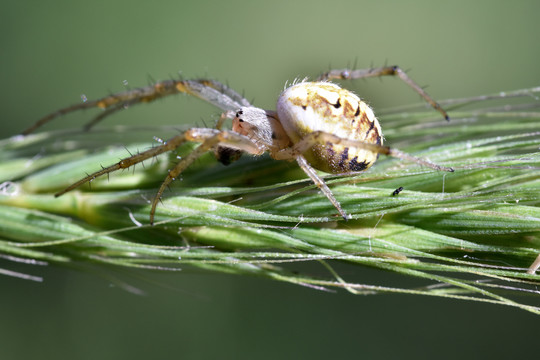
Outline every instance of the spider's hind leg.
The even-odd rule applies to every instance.
[[[337,79],[337,80],[358,79],[371,77],[392,76],[396,76],[404,82],[420,95],[420,96],[436,110],[440,112],[444,118],[448,121],[449,117],[445,110],[430,96],[427,93],[424,89],[417,84],[398,66],[384,66],[384,67],[365,69],[337,69],[326,72],[319,76],[318,80],[321,81]]]
[[[302,154],[303,154],[317,144],[324,144],[331,147],[335,145],[342,146],[345,150],[341,155],[346,157],[351,149],[362,149],[379,154],[383,154],[412,162],[441,171],[454,172],[453,168],[436,164],[426,159],[414,156],[394,148],[365,142],[358,140],[353,140],[344,138],[328,133],[320,131],[310,133],[297,143],[290,147],[279,151],[271,152],[271,156],[277,160],[295,159],[303,170],[311,179],[335,207],[339,213],[346,221],[350,218],[343,209],[340,204],[322,178],[317,174],[315,170],[307,161]],[[345,162],[350,160],[350,158],[342,160]]]
[[[317,144],[341,145],[347,148],[352,148],[363,149],[380,154],[382,154],[417,163],[417,164],[441,171],[453,172],[454,168],[436,164],[426,159],[414,156],[397,149],[386,146],[370,143],[359,140],[346,139],[332,134],[321,131],[314,131],[306,136],[293,146],[282,150],[272,154],[273,157],[278,160],[292,159],[302,154]]]

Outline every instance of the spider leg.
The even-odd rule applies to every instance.
[[[228,119],[233,119],[235,116],[235,112],[231,110],[230,110],[222,113],[215,126],[216,129],[221,130],[222,127],[224,122]]]
[[[219,82],[215,80],[204,80],[204,85],[208,86],[229,97],[235,101],[243,106],[253,106],[245,97],[226,85]]]
[[[341,69],[331,70],[319,76],[318,80],[321,81],[336,79],[346,80],[347,79],[358,79],[372,77],[388,76],[386,75],[396,76],[402,80],[420,95],[427,102],[436,110],[440,112],[447,121],[449,121],[449,117],[445,110],[432,98],[418,85],[398,66],[384,66],[384,67],[365,69],[358,69],[354,70],[346,69]]]
[[[310,166],[306,159],[301,155],[297,155],[296,158],[297,162],[302,169],[310,178],[313,182],[323,193],[334,206],[345,220],[348,220],[348,216],[342,208],[340,204],[324,181],[316,172],[314,168]]]
[[[98,115],[96,116],[89,122],[84,125],[83,128],[84,131],[88,131],[94,126],[106,117],[120,110],[127,108],[130,104],[126,103],[121,103],[114,105],[106,109]]]
[[[248,138],[235,132],[225,131],[221,131],[214,129],[190,129],[185,134],[186,140],[201,143],[198,147],[185,157],[181,159],[175,167],[169,171],[168,175],[162,183],[155,196],[151,204],[150,219],[150,224],[153,225],[157,205],[160,200],[163,193],[170,183],[176,179],[183,171],[202,155],[211,149],[221,144],[225,144],[225,147],[247,152],[253,155],[260,155],[266,150],[259,147]]]
[[[173,137],[163,144],[123,159],[112,165],[90,174],[61,191],[56,193],[54,197],[58,197],[70,191],[75,189],[84,184],[93,180],[98,177],[121,169],[125,169],[130,167],[145,160],[161,154],[175,149],[186,141],[185,133]]]
[[[84,128],[88,129],[107,116],[119,110],[132,105],[151,102],[164,97],[180,93],[185,93],[199,98],[212,104],[225,111],[230,111],[235,110],[243,106],[250,106],[249,101],[244,98],[239,94],[225,85],[213,80],[196,79],[194,80],[167,80],[159,82],[149,86],[134,89],[114,94],[92,101],[88,101],[63,108],[56,111],[45,116],[29,127],[22,132],[23,135],[27,135],[56,118],[76,111],[93,108],[101,108],[106,112],[97,116]]]
[[[221,131],[217,129],[201,128],[192,128],[181,134],[172,137],[161,145],[152,148],[125,158],[112,165],[90,174],[61,191],[56,193],[54,197],[58,197],[77,188],[82,185],[93,180],[98,177],[121,169],[125,169],[143,161],[169,151],[171,151],[177,148],[186,141],[201,143],[198,147],[180,161],[169,173],[160,187],[152,203],[150,217],[150,223],[153,224],[156,207],[166,187],[200,156],[209,150],[221,144],[228,148],[246,152],[255,155],[260,155],[266,151],[266,147],[262,147],[243,135],[229,131]]]
[[[350,147],[359,148],[413,162],[440,171],[454,172],[453,168],[436,164],[426,159],[414,156],[397,149],[375,144],[365,142],[357,140],[346,139],[332,134],[320,131],[317,131],[310,133],[297,143],[291,147],[272,153],[272,157],[278,160],[292,159],[302,154],[312,147],[317,144],[324,144],[328,143]]]
[[[348,220],[348,216],[342,208],[340,204],[322,178],[317,174],[315,170],[306,160],[302,154],[317,144],[327,144],[342,145],[348,147],[360,148],[374,152],[383,154],[414,162],[437,170],[453,172],[452,168],[435,164],[425,159],[414,156],[393,148],[365,142],[357,140],[353,140],[342,138],[332,134],[320,131],[310,133],[297,143],[291,147],[277,151],[271,151],[271,155],[274,159],[279,160],[295,159],[303,170],[324,194],[334,206],[345,220]]]

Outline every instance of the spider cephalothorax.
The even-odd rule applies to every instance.
[[[276,111],[265,110],[255,107],[235,91],[218,82],[210,80],[167,80],[148,87],[136,89],[61,109],[43,118],[23,133],[26,134],[54,118],[72,111],[98,106],[106,110],[88,124],[87,129],[108,115],[129,105],[150,101],[176,93],[187,93],[209,102],[224,110],[215,128],[193,128],[171,138],[160,145],[126,158],[119,162],[87,176],[57,194],[59,196],[97,177],[119,169],[124,169],[165,152],[174,150],[187,141],[200,142],[199,146],[179,162],[167,175],[152,202],[149,222],[153,223],[156,206],[166,187],[197,158],[212,149],[220,162],[227,164],[237,159],[244,152],[253,155],[260,155],[267,152],[276,160],[295,160],[304,171],[321,190],[343,217],[347,220],[347,215],[322,178],[317,174],[316,169],[329,173],[344,173],[364,170],[372,165],[381,153],[418,163],[439,170],[454,171],[450,168],[438,165],[383,145],[383,137],[380,125],[371,108],[355,94],[328,81],[332,79],[349,79],[388,75],[396,75],[408,84],[448,120],[446,112],[396,66],[365,70],[335,70],[325,73],[315,82],[299,82],[285,89],[278,98]],[[232,119],[232,130],[221,130],[226,119]]]

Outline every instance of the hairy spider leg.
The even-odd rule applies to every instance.
[[[218,144],[223,144],[228,147],[240,150],[255,155],[261,155],[266,149],[258,146],[247,137],[238,133],[205,128],[192,128],[181,134],[175,136],[160,145],[121,160],[117,163],[90,174],[61,191],[55,194],[56,198],[100,176],[119,170],[128,168],[143,161],[166,152],[174,150],[187,141],[202,143],[198,147],[185,157],[171,170],[163,182],[152,202],[150,217],[150,223],[153,224],[156,207],[166,187],[200,156]]]
[[[327,143],[344,145],[350,147],[359,148],[409,161],[441,171],[454,172],[453,168],[436,164],[423,158],[419,158],[394,148],[365,142],[358,140],[353,140],[339,137],[332,134],[320,131],[314,131],[292,146],[288,148],[272,153],[272,157],[277,160],[283,160],[296,158],[312,147],[317,144],[323,144]]]
[[[218,92],[227,96],[234,101],[243,106],[253,106],[250,101],[247,100],[244,96],[240,94],[236,91],[228,86],[218,81],[209,79],[202,80],[198,80],[204,85],[212,88],[218,91]],[[221,106],[217,106],[221,108]]]
[[[83,129],[88,130],[106,117],[122,109],[141,103],[146,103],[175,94],[184,93],[197,97],[216,106],[224,111],[233,111],[243,106],[251,106],[250,102],[234,90],[223,84],[214,80],[198,79],[193,80],[167,80],[159,82],[149,86],[134,89],[114,94],[92,101],[88,101],[63,108],[47,115],[22,132],[23,135],[28,135],[43,125],[56,118],[76,111],[93,108],[100,108],[106,111],[94,117]]]
[[[234,132],[226,131],[221,131],[214,129],[190,129],[185,134],[186,141],[200,142],[200,145],[185,157],[180,160],[173,169],[172,168],[158,190],[152,202],[150,214],[150,224],[153,225],[157,205],[163,193],[170,183],[176,179],[179,175],[197,159],[205,153],[219,144],[226,144],[227,147],[246,152],[253,155],[262,155],[267,149],[263,147],[260,147],[255,143],[245,136]]]
[[[58,192],[53,196],[58,197],[68,192],[73,190],[86,183],[91,181],[100,176],[113,172],[117,170],[126,169],[143,161],[169,151],[171,151],[177,148],[186,141],[185,133],[172,137],[161,145],[151,148],[147,150],[125,158],[114,164],[88,175],[61,191]]]
[[[301,155],[297,155],[296,158],[297,163],[313,182],[323,193],[338,211],[341,216],[346,220],[348,220],[348,216],[342,208],[340,204],[324,181],[316,172],[314,168],[310,166],[306,159]]]
[[[334,206],[345,220],[348,220],[348,216],[323,179],[319,176],[315,170],[306,160],[302,154],[315,145],[324,143],[341,144],[350,147],[359,148],[413,162],[441,171],[454,172],[453,168],[439,165],[431,162],[423,158],[416,157],[394,148],[365,142],[358,140],[353,140],[339,137],[335,135],[320,131],[316,131],[307,135],[301,140],[292,146],[278,151],[271,151],[271,156],[277,160],[285,160],[296,159],[297,163]]]
[[[398,66],[384,66],[384,67],[365,69],[337,69],[326,72],[319,76],[318,80],[321,81],[336,79],[345,80],[366,78],[370,77],[391,76],[396,76],[403,81],[419,94],[422,98],[432,106],[435,110],[439,111],[446,120],[449,121],[449,117],[445,110],[432,98],[418,85]]]

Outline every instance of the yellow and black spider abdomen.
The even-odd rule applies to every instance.
[[[304,82],[292,86],[285,90],[278,99],[277,112],[281,123],[292,142],[296,144],[309,134],[318,131],[335,135],[342,138],[382,145],[383,141],[382,133],[379,123],[370,107],[353,93],[332,83],[326,82]],[[341,173],[355,171],[361,171],[371,166],[378,159],[378,154],[368,150],[325,141],[316,143],[304,155],[310,164],[316,169],[330,173]]]

